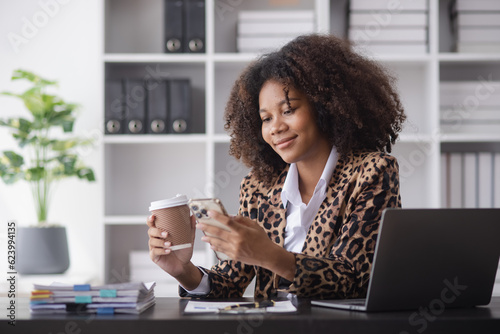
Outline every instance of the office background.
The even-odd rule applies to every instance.
[[[21,91],[27,87],[19,83],[12,83],[10,79],[14,70],[20,68],[32,71],[44,77],[59,81],[59,93],[65,100],[82,104],[74,131],[81,137],[101,128],[100,115],[102,108],[103,89],[102,76],[102,25],[101,21],[102,5],[101,1],[55,1],[56,5],[44,11],[42,3],[48,6],[53,2],[47,1],[26,0],[13,2],[1,0],[0,5],[0,48],[1,52],[0,73],[0,91]],[[71,265],[69,272],[74,273],[74,277],[98,277],[103,259],[101,238],[103,197],[99,187],[103,179],[102,172],[97,174],[97,183],[87,183],[72,179],[57,184],[50,219],[67,227]],[[7,220],[15,220],[18,226],[27,226],[36,222],[36,216],[33,209],[31,192],[24,181],[8,187],[0,181],[0,212],[2,247],[5,245],[6,227]],[[14,99],[1,96],[0,101],[1,118],[28,113],[21,102]],[[92,167],[100,170],[102,147],[98,140],[93,150],[86,153],[84,159]],[[2,150],[17,147],[10,136],[3,127],[0,133],[0,146]],[[21,37],[22,43],[14,47],[8,38],[14,34]],[[2,268],[6,268],[7,256],[2,256],[0,260]],[[2,249],[2,253],[6,255],[6,249]],[[25,28],[32,25],[35,29]],[[23,285],[21,277],[19,284]]]
[[[232,83],[244,66],[256,56],[251,44],[241,44],[236,28],[241,12],[252,10],[300,10],[315,13],[314,30],[361,38],[354,27],[346,29],[349,16],[347,10],[349,2],[345,0],[306,0],[206,1],[206,39],[204,52],[193,54],[167,54],[163,46],[163,0],[67,0],[26,0],[14,2],[2,0],[0,4],[0,46],[2,57],[0,65],[0,90],[17,90],[19,86],[9,80],[14,69],[22,68],[59,81],[60,95],[82,105],[75,129],[78,135],[96,139],[93,149],[82,152],[84,160],[95,169],[97,182],[92,184],[73,180],[61,182],[54,197],[50,220],[67,226],[72,266],[62,279],[95,283],[124,281],[135,278],[158,277],[158,295],[176,295],[175,282],[159,276],[145,253],[147,239],[145,222],[149,202],[183,193],[193,197],[216,195],[222,199],[231,212],[237,211],[237,187],[246,170],[227,156],[228,138],[224,133],[222,118],[225,100]],[[456,106],[439,104],[447,93],[442,91],[442,82],[480,82],[480,77],[499,81],[500,74],[499,50],[458,52],[451,29],[450,0],[430,0],[419,14],[424,15],[424,25],[418,28],[406,27],[414,36],[396,34],[388,45],[377,45],[381,51],[376,56],[396,77],[409,118],[400,140],[393,151],[401,167],[403,206],[408,207],[500,206],[500,126],[496,115],[482,127],[462,116],[459,131],[446,115],[457,111]],[[105,83],[125,72],[142,78],[151,69],[172,77],[188,77],[192,82],[194,130],[187,134],[145,135],[111,135],[104,132]],[[27,184],[10,186],[0,183],[0,221],[15,220],[20,227],[36,221]],[[25,109],[20,102],[0,96],[1,117],[22,113]],[[215,260],[209,249],[199,242],[195,248],[196,262],[207,266]],[[0,148],[15,147],[9,135],[0,131]],[[23,277],[19,283],[28,289],[38,277]],[[13,35],[22,36],[21,42],[13,42]],[[391,53],[401,43],[408,46]],[[470,197],[467,189],[474,189],[474,196]],[[170,156],[175,156],[178,161],[175,165]],[[5,239],[5,231],[0,231],[0,237]],[[374,30],[360,29],[368,34]],[[378,28],[388,28],[379,23]]]

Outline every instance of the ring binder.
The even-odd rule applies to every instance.
[[[201,53],[205,52],[205,5],[204,0],[187,0],[186,4],[185,19],[186,24],[185,27],[185,34],[187,50],[183,50],[186,52],[197,53]]]
[[[170,112],[169,118],[170,132],[177,133],[186,133],[190,131],[189,127],[191,110],[191,88],[189,79],[172,79],[169,84]]]
[[[123,99],[123,91],[122,80],[107,80],[105,83],[105,134],[118,134],[123,133],[123,128],[122,124],[124,116]]]
[[[147,107],[146,115],[147,115],[148,124],[147,133],[158,134],[167,133],[167,127],[166,127],[168,112],[168,85],[166,80],[161,80],[156,82],[151,85],[151,89],[148,90]]]
[[[184,1],[178,0],[165,0],[164,5],[164,24],[165,52],[170,53],[179,53],[183,52],[183,42],[184,8]]]
[[[125,120],[126,128],[124,129],[126,133],[131,134],[135,134],[144,133],[145,104],[146,96],[146,92],[143,80],[133,79],[127,79],[125,82]]]

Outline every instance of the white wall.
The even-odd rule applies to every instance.
[[[59,82],[58,94],[68,101],[81,104],[80,114],[75,125],[75,131],[78,136],[89,136],[102,138],[101,124],[102,104],[102,66],[101,59],[103,39],[101,24],[102,0],[0,0],[0,91],[10,90],[21,91],[24,86],[10,81],[13,70],[20,68],[32,71],[42,76]],[[95,149],[80,152],[85,162],[95,169],[97,182],[91,183],[71,179],[60,182],[57,187],[48,219],[67,226],[70,248],[71,266],[69,271],[90,273],[97,277],[103,261],[101,221],[103,206],[99,182],[102,182],[100,145],[95,145]],[[36,221],[31,194],[25,182],[8,187],[0,180],[0,236],[5,237],[7,220],[15,220],[19,226],[27,226]],[[12,98],[0,96],[0,118],[27,113],[21,103]],[[0,150],[17,148],[4,127],[0,128]],[[18,44],[12,42],[13,37],[22,39],[22,43]],[[2,253],[4,248],[2,241]]]

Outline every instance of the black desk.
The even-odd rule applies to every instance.
[[[7,313],[3,306],[0,327],[0,333],[74,334],[125,333],[143,333],[154,334],[191,333],[246,334],[263,333],[282,334],[305,333],[393,333],[397,334],[406,333],[474,333],[500,333],[500,297],[495,297],[489,306],[466,309],[450,309],[426,322],[426,328],[424,329],[422,320],[412,325],[409,320],[412,311],[373,313],[364,313],[329,309],[311,306],[308,300],[298,300],[298,314],[213,315],[183,315],[182,312],[187,300],[175,298],[158,298],[155,306],[139,315],[92,316],[88,315],[58,315],[30,316],[27,299],[18,299],[16,307],[16,327],[10,326],[5,319]],[[0,298],[0,305],[6,305],[7,298]]]

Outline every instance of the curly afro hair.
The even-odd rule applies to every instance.
[[[232,89],[225,111],[225,128],[231,136],[229,153],[252,169],[253,174],[265,184],[269,185],[287,165],[276,152],[263,140],[261,130],[262,123],[259,113],[259,93],[264,83],[269,80],[275,80],[284,86],[285,99],[288,99],[289,86],[305,93],[314,109],[316,121],[320,130],[336,149],[340,157],[345,157],[349,152],[358,150],[391,152],[391,146],[395,143],[405,118],[404,110],[394,86],[394,78],[390,75],[378,64],[359,55],[353,51],[349,42],[331,35],[312,34],[300,36],[290,42],[277,51],[262,56],[247,67],[236,81]]]

